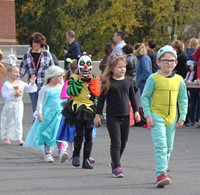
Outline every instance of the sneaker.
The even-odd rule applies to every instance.
[[[91,164],[94,164],[96,161],[94,158],[90,157],[89,160]]]
[[[5,144],[11,144],[10,140],[8,138],[4,138],[4,140],[3,140]]]
[[[113,176],[116,178],[123,178],[124,176],[122,169],[122,167],[118,167],[112,171]]]
[[[46,154],[44,157],[44,161],[47,163],[51,163],[54,162],[54,159],[51,154]]]
[[[72,157],[68,159],[68,164],[71,165],[72,165],[72,160],[73,158]]]
[[[161,188],[162,188],[166,185],[172,184],[171,183],[170,179],[166,174],[162,173],[161,175],[157,177],[157,180],[156,187]]]
[[[60,162],[63,163],[69,158],[69,156],[67,152],[61,152],[59,155]]]
[[[21,147],[24,143],[24,141],[23,140],[19,140],[18,143]]]

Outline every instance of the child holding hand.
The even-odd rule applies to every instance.
[[[14,65],[15,66],[10,66],[7,71],[8,72],[9,80],[4,83],[2,89],[2,95],[5,102],[2,112],[1,117],[1,137],[5,144],[11,144],[10,140],[18,140],[18,144],[21,145],[24,143],[22,138],[23,136],[23,129],[22,122],[24,110],[23,100],[23,94],[24,92],[31,93],[37,91],[37,87],[35,83],[36,78],[34,76],[30,79],[30,83],[28,84],[20,80],[19,79],[19,67]]]
[[[62,87],[64,69],[54,65],[48,68],[45,76],[46,84],[42,86],[41,90],[39,91],[39,95],[37,105],[37,111],[36,109],[37,118],[34,122],[30,130],[29,131],[24,144],[25,147],[30,147],[34,149],[43,150],[45,155],[44,156],[44,162],[49,163],[55,162],[52,154],[54,146],[58,147],[59,158],[64,161],[68,158],[68,154],[66,151],[66,144],[62,142],[57,142],[56,137],[60,122],[62,105],[61,107],[62,100],[60,99],[60,95]]]

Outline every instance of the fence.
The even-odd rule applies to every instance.
[[[22,59],[23,55],[30,49],[30,46],[28,45],[0,45],[0,50],[2,51],[3,55],[4,58],[7,59],[7,56],[10,54],[15,54],[15,55],[18,59]]]

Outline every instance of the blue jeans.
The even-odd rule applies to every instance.
[[[37,92],[31,93],[29,93],[29,94],[31,101],[33,113],[36,111],[37,106],[38,94],[38,90]]]

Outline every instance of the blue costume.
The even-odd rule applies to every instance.
[[[24,144],[25,147],[31,147],[35,149],[44,150],[44,146],[45,144],[49,146],[55,146],[56,144],[56,138],[61,118],[61,112],[62,108],[61,104],[62,100],[60,99],[60,95],[62,86],[57,87],[53,87],[43,86],[40,93],[44,92],[45,94],[42,109],[43,120],[41,121],[35,120],[30,130],[29,131]]]

